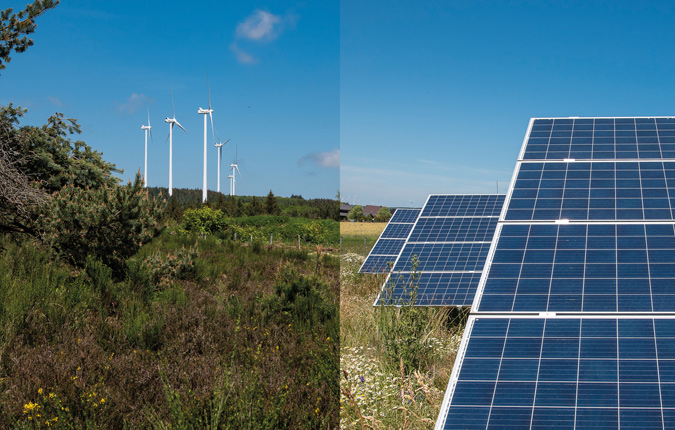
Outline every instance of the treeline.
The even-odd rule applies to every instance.
[[[299,217],[313,219],[324,219],[339,220],[339,201],[332,199],[305,199],[300,195],[293,195],[289,197],[274,196],[272,190],[266,197],[248,196],[231,196],[208,190],[207,195],[207,205],[220,210],[228,217],[255,216],[260,215],[278,215],[290,217]],[[202,190],[198,189],[174,188],[172,196],[169,200],[169,211],[174,218],[181,210],[198,208],[202,206]],[[165,199],[168,195],[168,189],[161,187],[148,187],[148,192],[151,197],[156,197],[162,195]],[[269,203],[272,197],[276,203]]]

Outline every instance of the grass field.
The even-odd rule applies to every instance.
[[[431,429],[434,425],[461,338],[465,314],[446,308],[374,308],[373,303],[385,279],[386,275],[370,275],[356,273],[363,261],[363,239],[367,241],[366,252],[369,252],[387,223],[343,223],[339,224],[343,242],[340,277],[341,397],[340,427],[344,429]]]
[[[363,256],[364,252],[364,238],[366,245],[366,256],[372,248],[388,223],[360,222],[361,223],[351,222],[340,222],[340,236],[342,239],[342,254],[353,253],[358,254]]]

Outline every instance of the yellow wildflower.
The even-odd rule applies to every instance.
[[[39,409],[39,405],[35,403],[31,402],[27,403],[29,404],[24,404],[24,413],[32,412],[34,410]]]
[[[43,391],[43,389],[41,388],[38,389],[38,394],[41,395],[42,395]]]

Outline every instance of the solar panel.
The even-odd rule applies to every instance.
[[[675,186],[675,118],[566,118],[531,120],[514,175],[474,299],[474,304],[437,422],[436,429],[537,428],[660,428],[675,428],[675,214],[670,196]]]
[[[675,421],[675,319],[653,317],[629,318],[608,317],[530,318],[482,317],[471,316],[467,324],[468,342],[464,342],[459,353],[463,360],[454,384],[452,403],[445,412],[452,418],[444,422],[444,429],[542,428],[608,428],[673,428]]]
[[[675,118],[584,118],[574,119],[563,118],[559,119],[534,119],[522,156],[523,160],[587,159],[656,159],[675,158]]]
[[[634,224],[630,223],[604,224],[505,224],[499,228],[499,237],[477,311],[504,312],[536,311],[563,312],[675,312],[675,232],[673,223]]]
[[[420,209],[397,209],[392,216],[375,245],[359,270],[360,273],[384,273],[389,272],[401,250],[416,220],[420,213]]]
[[[521,163],[506,215],[506,220],[555,220],[559,219],[582,220],[671,220],[675,218],[675,162],[656,161],[648,162],[618,161],[620,162],[573,162]]]
[[[467,306],[471,305],[490,246],[499,214],[503,206],[505,195],[430,195],[393,266],[392,273],[385,282],[381,293],[376,300],[375,305],[409,303],[414,297],[414,304],[422,306]],[[417,276],[414,283],[415,293],[411,292],[411,279],[414,272]]]

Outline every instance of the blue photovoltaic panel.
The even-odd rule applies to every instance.
[[[431,195],[421,213],[420,217],[435,216],[499,216],[502,208],[505,197],[504,195]]]
[[[380,238],[401,239],[407,238],[411,230],[412,230],[413,224],[403,223],[396,223],[394,224],[388,224],[384,231],[381,234]]]
[[[523,155],[523,160],[585,159],[652,159],[675,158],[675,118],[582,118],[580,119],[540,119],[534,120]]]
[[[419,277],[416,283],[419,294],[415,301],[415,305],[454,306],[467,306],[471,305],[504,201],[505,195],[430,195],[400,253],[390,276],[385,282],[383,289],[375,304],[401,304],[410,298],[409,292],[411,272],[415,271]],[[413,256],[417,257],[418,264],[413,269]]]
[[[390,239],[386,240],[379,240],[375,245],[371,251],[371,255],[396,255],[398,251],[402,248],[405,242],[405,239]]]
[[[485,241],[490,242],[493,236],[497,221],[496,217],[421,217],[417,223],[413,232],[408,238],[407,242],[470,242]]]
[[[496,230],[494,247],[487,258],[484,275],[480,280],[474,305],[437,423],[436,429],[554,428],[559,429],[675,429],[675,215],[673,211],[675,194],[675,118],[571,118],[532,120],[516,168],[505,210]]]
[[[417,280],[413,282],[411,273],[392,274],[389,278],[382,293],[375,305],[385,305],[412,304],[420,306],[471,306],[474,295],[482,272],[455,272],[453,273],[420,273]],[[413,289],[414,284],[419,286]]]
[[[670,220],[675,219],[673,208],[675,204],[675,162],[575,162],[521,163],[505,218],[507,220],[556,220],[560,219],[579,220]]]
[[[466,329],[470,335],[464,349],[460,351],[457,362],[462,362],[443,429],[473,429],[534,428],[576,429],[675,428],[675,320],[651,318],[628,319],[616,318],[497,318],[471,317]]]
[[[520,312],[524,311],[583,312],[675,312],[675,230],[672,224],[631,224],[503,225],[500,234],[477,311]]]
[[[377,256],[373,255],[369,255],[365,261],[360,269],[360,273],[369,273],[373,274],[382,273],[388,273],[396,260],[396,256],[387,255]]]
[[[420,213],[421,209],[397,209],[394,213],[388,223],[405,223],[414,224]]]
[[[398,209],[391,218],[375,245],[359,270],[360,273],[385,273],[389,271],[400,252],[421,210],[419,209]]]
[[[416,255],[419,261],[416,270],[420,272],[459,271],[481,271],[483,267],[491,243],[475,242],[469,242],[467,243],[432,243],[428,244],[420,243],[406,244],[403,249],[394,267],[393,272],[404,271],[413,271],[412,257]]]

